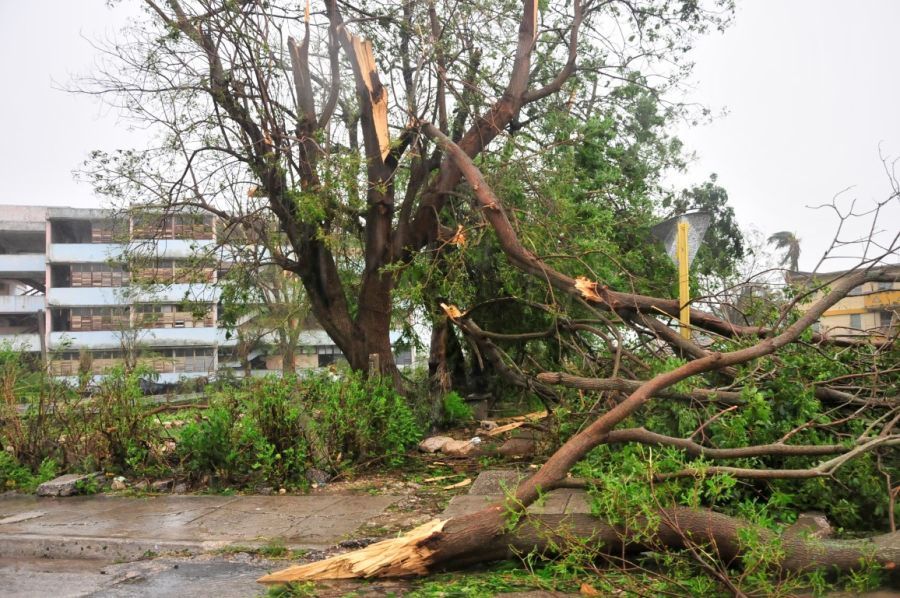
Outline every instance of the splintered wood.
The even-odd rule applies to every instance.
[[[601,297],[596,293],[597,283],[586,278],[580,276],[575,279],[575,287],[585,299],[596,301],[602,301]]]
[[[525,424],[543,419],[548,416],[548,411],[532,412],[525,415],[508,418],[509,423],[497,427],[485,432],[485,434],[491,437],[497,436],[504,433],[520,427]]]
[[[378,141],[382,159],[386,158],[390,150],[390,140],[388,128],[387,107],[387,93],[385,87],[379,82],[371,41],[363,40],[357,36],[351,35],[350,39],[358,66],[360,71],[359,75],[370,95],[373,124]]]
[[[427,573],[433,551],[424,545],[425,541],[442,530],[447,520],[432,520],[400,537],[382,541],[361,549],[312,563],[290,567],[261,577],[257,581],[263,584],[281,584],[298,581],[382,577],[386,576],[395,577],[422,575]]]
[[[462,225],[458,225],[457,229],[454,235],[448,242],[461,247],[466,245],[467,239]]]
[[[442,303],[440,305],[443,310],[449,318],[450,317],[453,321],[463,316],[463,314],[455,305]]]

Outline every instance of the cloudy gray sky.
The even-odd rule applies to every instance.
[[[685,185],[701,181],[714,171],[727,189],[741,223],[767,234],[780,230],[794,230],[803,242],[802,268],[812,268],[830,240],[836,223],[832,212],[805,207],[830,202],[836,194],[850,187],[838,200],[844,209],[856,198],[860,209],[891,193],[878,150],[889,158],[900,158],[900,37],[895,34],[900,18],[900,2],[892,0],[740,0],[735,24],[723,34],[713,33],[700,42],[694,54],[697,64],[690,99],[727,113],[704,127],[682,127],[679,134],[698,157],[685,175],[672,175],[672,184]],[[97,53],[87,40],[111,35],[136,8],[134,0],[122,2],[110,9],[103,0],[0,0],[0,76],[4,91],[0,96],[4,143],[0,147],[1,204],[96,206],[100,203],[88,186],[74,182],[71,172],[82,163],[91,149],[111,149],[140,144],[141,132],[133,132],[95,99],[62,92],[54,88],[91,69]],[[881,222],[885,235],[900,230],[900,202],[895,201]],[[846,238],[864,230],[860,221]]]

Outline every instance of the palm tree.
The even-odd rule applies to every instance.
[[[784,254],[781,260],[780,265],[784,266],[789,263],[789,270],[795,272],[799,270],[798,264],[800,253],[800,239],[796,237],[795,233],[787,231],[782,231],[772,234],[768,239],[768,243],[775,245],[777,250],[783,250]]]

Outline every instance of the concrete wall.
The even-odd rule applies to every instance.
[[[45,206],[4,206],[2,213],[0,213],[0,230],[43,230],[48,208]]]
[[[195,379],[202,377],[209,377],[213,375],[201,372],[193,372],[191,373],[159,373],[156,382],[163,384],[175,384],[183,380]],[[58,376],[57,379],[64,381],[72,385],[79,385],[79,378],[76,376]],[[94,375],[92,378],[94,384],[99,383],[103,377],[102,375]]]
[[[40,338],[38,334],[13,334],[15,335],[0,334],[0,344],[9,344],[15,349],[28,352],[37,352],[41,350],[40,342]]]
[[[128,246],[121,244],[85,243],[51,243],[49,247],[48,260],[53,263],[102,263],[121,257]],[[143,256],[163,258],[189,258],[206,248],[211,246],[214,242],[210,240],[160,240],[154,246],[145,248],[139,247],[135,250],[139,256]]]
[[[19,276],[25,274],[38,274],[43,275],[46,267],[46,262],[44,254],[31,253],[27,254],[0,254],[0,276]]]

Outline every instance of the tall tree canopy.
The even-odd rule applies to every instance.
[[[639,521],[664,522],[650,528],[590,520],[585,531],[598,534],[611,549],[647,550],[647,536],[666,546],[703,546],[727,561],[747,549],[747,533],[776,543],[776,533],[715,511],[718,488],[733,488],[737,478],[752,480],[728,515],[743,515],[755,499],[786,502],[775,481],[794,481],[799,505],[823,498],[808,487],[856,466],[841,487],[865,529],[884,528],[859,515],[892,508],[894,494],[871,490],[881,471],[896,473],[896,350],[892,340],[835,339],[808,330],[823,313],[861,284],[897,280],[898,272],[879,263],[897,252],[896,241],[851,269],[737,324],[700,309],[690,309],[691,339],[680,336],[672,323],[683,307],[671,297],[671,266],[646,233],[662,195],[655,194],[659,170],[678,162],[678,144],[661,128],[673,111],[665,92],[684,75],[683,55],[696,35],[727,20],[729,3],[666,0],[493,3],[465,2],[348,3],[332,1],[306,9],[271,2],[147,1],[148,19],[115,49],[118,62],[94,83],[137,117],[161,130],[160,144],[150,150],[95,156],[90,171],[100,192],[156,210],[196,209],[216,213],[232,231],[243,229],[262,239],[278,223],[265,260],[300,277],[313,312],[356,369],[364,369],[369,354],[379,354],[386,373],[395,374],[388,337],[399,282],[410,299],[442,298],[441,313],[506,380],[540,397],[550,410],[559,403],[582,406],[583,420],[533,476],[519,485],[512,500],[421,528],[410,535],[308,568],[267,577],[269,583],[302,577],[419,574],[432,568],[508,554],[509,545],[552,545],[555,537],[536,540],[518,518],[543,492],[563,484],[572,467],[583,467],[598,486],[614,468],[647,496],[671,498],[672,504],[646,501]],[[823,564],[851,570],[868,554],[884,565],[900,559],[900,536],[895,531],[871,542],[818,544],[786,535],[775,567],[799,572]],[[669,202],[677,210],[699,207],[718,211],[720,230],[704,268],[728,270],[725,254],[739,255],[723,190],[713,181]],[[624,449],[609,460],[613,445],[667,447],[665,469]],[[714,480],[678,493],[680,480]],[[848,518],[844,503],[832,512]],[[493,310],[500,301],[514,308]]]
[[[558,3],[402,2],[296,4],[258,1],[146,0],[146,17],[107,50],[110,56],[102,71],[83,88],[101,94],[160,135],[152,148],[93,155],[86,172],[98,190],[118,202],[157,211],[202,210],[216,214],[233,229],[277,225],[280,237],[266,259],[300,276],[314,314],[356,369],[365,368],[369,354],[378,353],[386,372],[395,373],[389,342],[393,293],[407,266],[424,251],[432,254],[463,239],[447,210],[460,202],[462,172],[437,143],[421,133],[421,123],[430,121],[470,157],[492,168],[516,163],[525,180],[543,179],[559,188],[573,183],[566,176],[594,177],[576,184],[584,211],[592,204],[608,203],[610,216],[623,217],[628,205],[645,201],[650,170],[661,166],[646,154],[655,142],[654,127],[676,108],[659,101],[686,73],[684,55],[697,35],[711,27],[723,27],[730,15],[730,1],[691,2],[658,0],[640,3],[585,0]],[[600,157],[583,151],[566,173],[547,173],[542,151],[566,147],[571,136],[592,141],[596,152],[606,153],[602,171],[591,172]],[[656,145],[653,151],[666,157],[674,148]],[[520,190],[533,202],[533,188]]]

